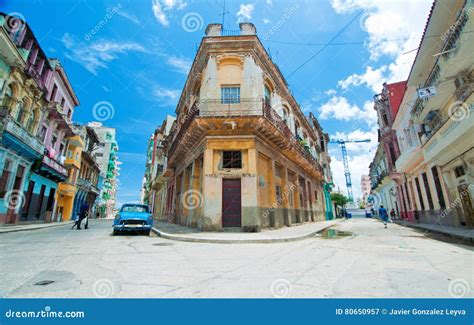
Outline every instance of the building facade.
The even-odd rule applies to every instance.
[[[369,175],[362,175],[361,178],[361,184],[362,202],[364,206],[366,206],[368,202],[367,200],[371,192],[371,180]]]
[[[92,154],[98,165],[100,170],[100,179],[99,186],[101,190],[99,197],[96,213],[97,217],[104,218],[111,218],[115,216],[115,211],[117,184],[117,178],[119,170],[119,162],[117,157],[118,147],[116,139],[116,130],[113,128],[107,127],[98,122],[90,122],[87,126],[94,130],[99,140],[99,145],[93,150]]]
[[[474,152],[472,137],[474,130],[474,78],[473,65],[474,44],[465,32],[473,29],[474,25],[473,20],[474,2],[469,0],[453,3],[453,10],[446,11],[440,2],[434,2],[407,84],[407,88],[398,115],[393,125],[400,146],[401,154],[396,163],[397,171],[402,174],[398,184],[404,191],[402,208],[408,220],[457,227],[474,227],[473,195],[474,191]],[[441,38],[429,38],[424,36],[440,34]],[[430,90],[432,96],[423,95],[426,89]]]
[[[372,185],[369,205],[377,209],[379,205],[383,205],[389,211],[395,211],[396,215],[406,219],[405,210],[400,208],[400,204],[405,204],[404,197],[404,188],[397,185],[402,176],[397,172],[395,163],[400,155],[400,151],[395,130],[391,129],[399,111],[401,102],[405,93],[407,81],[388,84],[384,83],[382,88],[382,92],[374,96],[374,108],[377,112],[379,129],[378,134],[379,144],[372,164],[369,166]]]
[[[167,163],[162,175],[167,178],[163,215],[172,222],[208,230],[237,229],[244,231],[259,231],[264,228],[273,228],[326,219],[324,185],[330,174],[327,152],[327,146],[321,148],[321,139],[327,139],[303,113],[288,88],[284,78],[278,68],[271,60],[258,38],[253,24],[241,23],[239,32],[229,34],[220,24],[212,24],[207,27],[206,34],[201,43],[176,109],[177,118],[164,142]],[[322,166],[326,158],[326,173]]]
[[[80,213],[83,206],[87,205],[91,212],[91,216],[96,216],[95,209],[98,197],[100,193],[99,188],[99,181],[100,169],[93,155],[93,151],[100,143],[95,131],[91,127],[83,125],[75,125],[76,132],[82,139],[84,143],[84,147],[81,158],[81,168],[78,176],[77,185],[77,190],[74,202],[74,206],[73,215],[77,217]]]

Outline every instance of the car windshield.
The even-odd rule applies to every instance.
[[[144,213],[148,212],[148,208],[145,206],[133,205],[129,205],[127,206],[123,206],[121,210],[121,212],[144,212]]]

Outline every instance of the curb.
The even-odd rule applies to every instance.
[[[0,235],[6,233],[16,232],[27,231],[33,230],[46,229],[54,227],[70,225],[74,224],[73,223],[73,221],[65,221],[67,222],[55,223],[57,222],[49,224],[51,225],[48,224],[48,226],[44,226],[44,224],[40,224],[36,226],[22,228],[12,229],[1,229],[0,227]]]
[[[170,234],[159,230],[158,228],[152,227],[152,231],[157,235],[162,238],[178,241],[189,242],[203,243],[226,244],[260,244],[277,243],[298,241],[306,239],[313,236],[318,233],[326,229],[334,226],[340,223],[342,221],[338,221],[333,224],[311,232],[304,235],[290,237],[274,238],[250,239],[230,239],[208,238],[198,238],[186,236]]]
[[[455,238],[465,241],[470,242],[472,245],[474,242],[474,238],[472,237],[455,234],[447,232],[445,232],[435,229],[431,229],[410,224],[406,223],[395,222],[396,224],[407,227],[413,228],[418,230],[422,230],[428,232],[445,235],[445,236],[449,236]]]

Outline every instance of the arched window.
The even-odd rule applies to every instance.
[[[16,118],[16,120],[18,123],[22,123],[23,117],[24,119],[25,111],[24,104],[23,102],[19,102],[17,107],[18,107]]]
[[[296,134],[298,137],[299,133],[298,135],[298,130],[300,127],[300,125],[298,121],[296,119],[295,122],[295,136]]]

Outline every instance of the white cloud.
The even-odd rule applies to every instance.
[[[362,109],[356,105],[352,104],[344,97],[333,95],[330,100],[319,107],[319,118],[323,120],[332,119],[348,121],[353,121],[355,127],[361,127],[356,121],[362,121],[368,125],[371,126],[375,124],[377,120],[377,115],[373,108],[373,103],[370,101],[366,101]]]
[[[178,72],[186,75],[188,74],[192,64],[192,62],[190,59],[177,57],[173,56],[169,56],[167,60],[167,63],[171,66]]]
[[[67,33],[60,39],[67,50],[65,54],[67,58],[80,64],[86,69],[95,75],[97,75],[97,71],[102,68],[107,68],[108,63],[118,58],[118,54],[126,54],[129,52],[146,52],[146,49],[140,44],[133,42],[124,42],[120,43],[115,41],[103,40],[98,40],[92,43],[87,43],[75,40],[70,34]]]
[[[385,82],[384,73],[387,69],[386,65],[374,70],[372,67],[368,66],[366,69],[365,73],[361,74],[353,74],[345,79],[338,82],[338,86],[345,90],[349,89],[351,85],[352,86],[359,86],[364,84],[376,94],[381,92],[383,83]]]
[[[264,20],[262,20],[264,24],[269,24],[271,21],[269,19],[265,18],[262,19]]]
[[[180,90],[171,89],[167,88],[157,85],[156,84],[152,90],[152,94],[156,100],[157,99],[159,102],[166,103],[171,105],[175,103],[176,103],[180,95]]]
[[[251,20],[253,11],[254,9],[254,5],[252,4],[240,4],[240,8],[238,12],[237,13],[237,17],[239,22]]]
[[[347,86],[365,84],[368,88],[379,92],[383,82],[378,85],[375,83],[383,80],[389,83],[406,80],[417,52],[405,53],[417,48],[419,44],[428,16],[432,0],[385,1],[379,0],[332,0],[331,4],[336,12],[341,14],[354,13],[360,10],[365,10],[359,20],[360,27],[367,32],[368,36],[367,48],[370,54],[370,59],[375,62],[382,56],[390,56],[394,61],[387,66],[376,68],[369,67],[364,74],[348,76],[354,78],[353,83],[346,79],[340,83],[348,82]],[[384,74],[385,78],[378,81]]]
[[[182,0],[152,0],[152,10],[155,17],[159,23],[165,27],[169,27],[169,20],[168,15],[174,10],[182,10],[188,4]]]
[[[137,25],[140,25],[140,22],[137,16],[129,12],[124,10],[121,10],[117,12],[117,14],[132,22]]]
[[[273,1],[271,0],[266,0],[266,3],[270,6],[274,5],[273,4]]]

